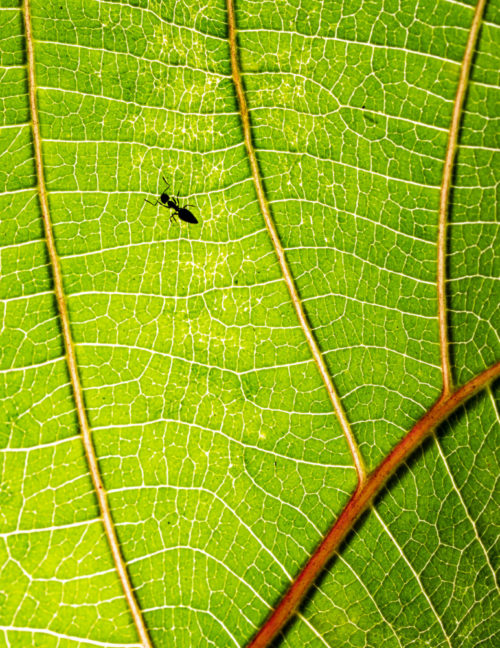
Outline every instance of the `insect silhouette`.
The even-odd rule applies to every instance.
[[[160,195],[156,202],[152,202],[147,199],[144,200],[155,207],[158,204],[168,209],[174,210],[170,217],[170,220],[175,219],[175,215],[185,222],[190,223],[197,224],[198,220],[188,208],[193,205],[186,205],[185,207],[181,207],[179,203],[179,197],[170,196],[167,192],[169,185],[164,176],[162,176],[166,186],[164,191]]]

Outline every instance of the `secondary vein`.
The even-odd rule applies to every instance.
[[[30,9],[30,0],[24,0],[23,10],[26,40],[29,95],[38,192],[39,196],[46,241],[54,283],[54,291],[61,323],[67,363],[86,457],[93,484],[96,492],[101,517],[116,569],[143,648],[152,648],[140,609],[136,599],[120,548],[106,493],[101,478],[86,412],[70,324],[58,253],[56,248],[45,183],[42,155],[42,141],[40,131],[36,95],[35,61]]]
[[[236,33],[237,31],[234,7],[234,0],[227,0],[227,9],[229,33],[229,40],[232,76],[238,100],[244,135],[244,139],[259,204],[262,213],[283,274],[284,279],[300,324],[328,393],[331,402],[347,441],[356,469],[359,483],[363,483],[366,473],[363,460],[345,412],[332,380],[324,359],[307,319],[277,231],[270,210],[268,201],[263,186],[259,167],[252,140],[249,113],[239,67]]]
[[[478,36],[486,0],[478,0],[471,26],[462,64],[460,70],[460,75],[454,104],[442,177],[440,196],[437,260],[437,282],[439,330],[443,387],[442,397],[446,399],[453,390],[449,349],[446,290],[446,280],[447,231],[449,199],[458,139],[459,128],[463,110],[464,100],[468,84],[472,59]]]

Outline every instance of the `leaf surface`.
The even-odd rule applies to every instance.
[[[231,71],[225,3],[30,1],[36,86],[45,183],[87,417],[123,558],[154,646],[244,646],[264,622],[346,505],[357,484],[353,459],[297,317],[257,200]],[[267,198],[302,304],[343,405],[368,471],[375,469],[439,397],[442,388],[437,310],[436,265],[440,184],[454,99],[474,6],[450,2],[307,3],[237,1],[238,53],[258,164]],[[0,307],[1,480],[0,501],[0,644],[7,646],[138,646],[139,640],[108,545],[83,448],[37,188],[25,24],[18,0],[2,0],[0,36]],[[395,474],[326,569],[282,637],[283,646],[494,647],[498,641],[498,453],[498,408],[493,384],[450,417]],[[453,181],[448,231],[448,291],[450,350],[454,380],[462,385],[498,360],[499,229],[497,219],[500,4],[488,2],[468,85]],[[170,222],[168,209],[148,205],[165,190],[164,175],[181,205],[189,203],[200,224]]]

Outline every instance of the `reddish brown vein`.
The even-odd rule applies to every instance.
[[[469,78],[472,59],[478,36],[486,0],[479,0],[474,15],[461,67],[449,132],[448,143],[445,159],[442,178],[439,209],[437,287],[438,297],[438,313],[443,389],[443,397],[447,397],[453,389],[449,350],[446,293],[446,266],[448,209],[453,170],[457,147],[459,128],[463,109],[463,105]]]
[[[500,361],[471,380],[448,397],[442,398],[421,418],[378,467],[354,493],[341,514],[327,535],[321,543],[277,607],[249,644],[247,648],[266,648],[287,623],[308,591],[355,523],[387,482],[396,469],[400,467],[414,451],[432,432],[436,427],[443,422],[461,405],[500,376]]]
[[[101,477],[86,412],[70,324],[58,254],[56,248],[45,183],[42,155],[42,141],[40,131],[36,95],[35,62],[29,0],[25,0],[23,9],[26,39],[29,95],[38,190],[47,247],[51,265],[56,299],[61,323],[67,364],[86,458],[97,497],[101,517],[116,569],[143,648],[152,648],[140,609],[136,600],[117,537],[105,489]]]

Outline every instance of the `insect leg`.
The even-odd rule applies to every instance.
[[[145,202],[149,202],[148,203],[153,205],[154,206],[158,204],[159,202],[159,200],[158,200],[155,202],[154,203],[150,201],[147,199],[145,199]]]

